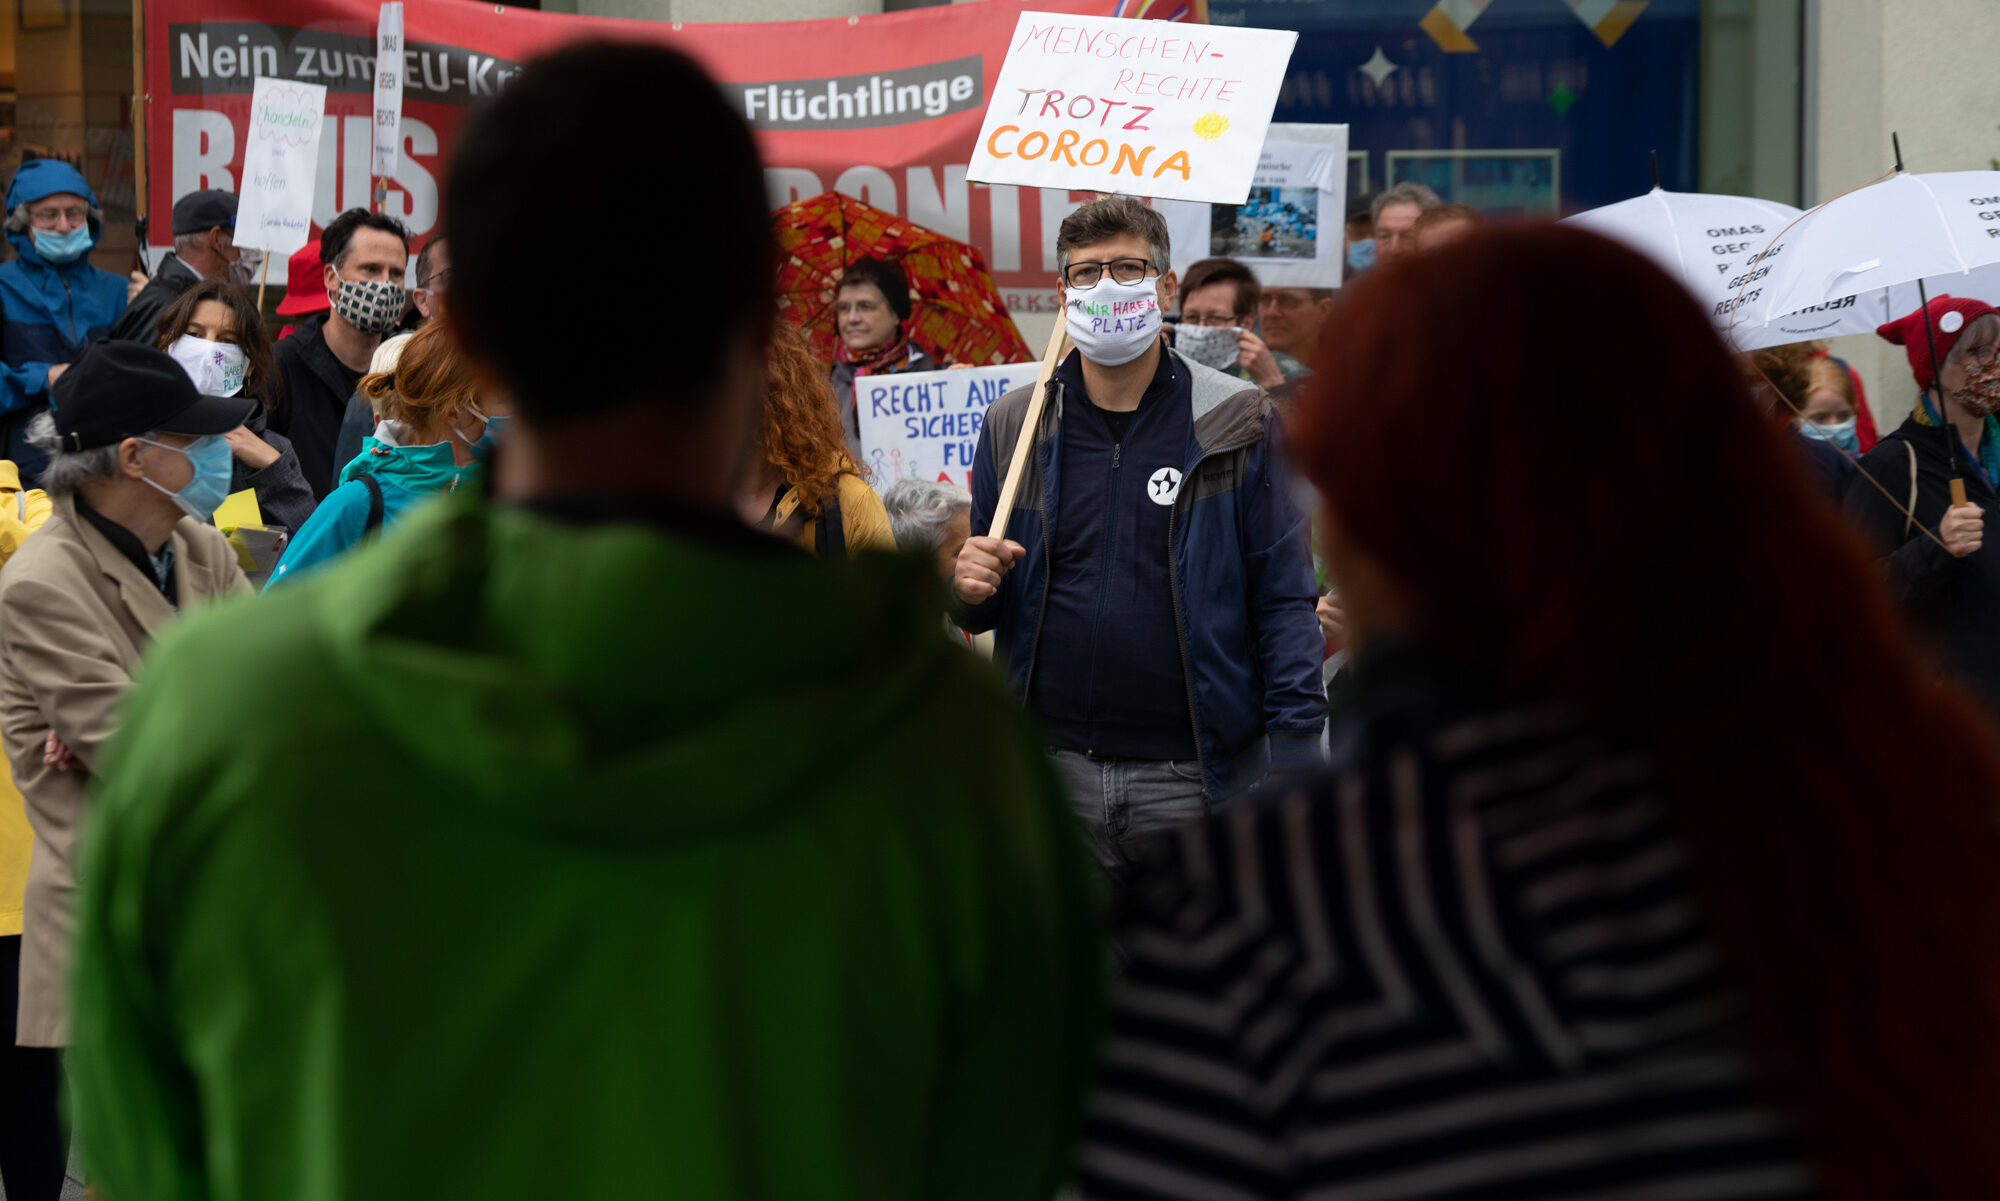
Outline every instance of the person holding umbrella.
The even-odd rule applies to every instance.
[[[896,263],[870,257],[850,265],[835,288],[838,341],[831,377],[850,449],[857,462],[861,456],[858,412],[854,400],[854,381],[861,376],[939,370],[945,366],[909,339],[906,328],[912,313],[908,278]]]
[[[1916,629],[1933,644],[1945,668],[1971,688],[1995,717],[2000,717],[2000,545],[1984,539],[1984,518],[2000,484],[2000,428],[1993,415],[2000,406],[2000,314],[1981,300],[1940,295],[1922,309],[1878,328],[1879,336],[1905,348],[1920,395],[1915,413],[1860,460],[1860,470],[1881,487],[1858,478],[1847,491],[1845,507],[1881,550],[1890,586]]]

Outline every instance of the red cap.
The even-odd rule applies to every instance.
[[[276,309],[276,313],[289,316],[306,315],[329,310],[331,305],[324,282],[319,240],[312,240],[289,257],[286,293]]]
[[[1978,318],[1997,313],[1993,307],[1980,300],[1939,295],[1931,298],[1927,309],[1935,342],[1936,361],[1941,365],[1963,332]],[[1878,335],[1891,343],[1904,346],[1919,389],[1929,390],[1934,382],[1932,367],[1932,345],[1924,333],[1923,310],[1917,310],[1897,320],[1877,327]]]

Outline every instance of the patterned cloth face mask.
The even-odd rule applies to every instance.
[[[343,280],[333,298],[334,311],[356,329],[364,333],[381,333],[389,329],[401,318],[406,302],[406,290],[402,285],[389,281]]]

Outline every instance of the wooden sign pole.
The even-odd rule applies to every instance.
[[[1036,432],[1046,401],[1049,383],[1054,370],[1071,346],[1065,322],[1059,319],[1052,333],[1039,367],[1022,426],[1015,442],[1006,476],[996,504],[989,536],[996,539],[1003,539],[1025,466],[1033,450]]]

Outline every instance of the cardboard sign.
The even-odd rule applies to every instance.
[[[243,184],[235,233],[235,244],[285,256],[303,247],[309,239],[326,90],[322,85],[261,77],[254,81],[243,174]]]
[[[1009,390],[1033,383],[1038,365],[1026,363],[943,371],[859,377],[854,387],[865,466],[873,473],[873,485],[880,491],[907,477],[949,482],[970,490],[971,466],[988,407]]]
[[[377,62],[374,86],[373,117],[373,175],[387,179],[396,172],[401,146],[401,117],[404,58],[403,5],[400,0],[393,0],[381,6],[377,29]]]
[[[1231,257],[1248,265],[1263,286],[1339,287],[1343,276],[1348,134],[1347,125],[1273,124],[1264,142],[1250,195],[1243,205],[1215,205],[1163,200],[1156,205],[1168,225],[1173,262],[1178,270],[1207,257]]]
[[[1188,27],[1159,22],[1026,11],[1020,15],[973,153],[967,178],[977,181],[1241,205],[1251,189],[1270,120],[1297,34],[1289,31],[1212,26]]]

